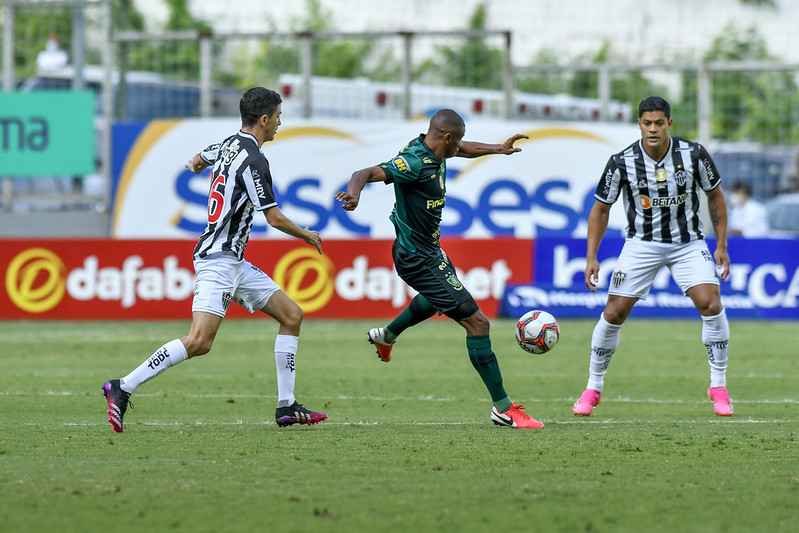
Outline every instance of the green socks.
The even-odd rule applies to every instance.
[[[504,389],[501,372],[496,358],[491,348],[491,342],[488,335],[475,335],[466,337],[466,342],[471,362],[483,381],[491,396],[492,402],[500,412],[504,412],[510,409],[511,405],[511,401]]]
[[[394,341],[404,330],[410,327],[422,322],[435,314],[435,310],[428,300],[418,293],[400,314],[389,324],[384,328],[386,341],[390,343]]]

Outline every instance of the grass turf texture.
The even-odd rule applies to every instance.
[[[0,322],[0,531],[89,531],[109,528],[122,531],[416,532],[625,531],[789,531],[799,519],[799,364],[797,323],[733,322],[728,383],[736,410],[732,418],[716,417],[707,396],[708,366],[700,337],[700,321],[646,321],[633,318],[626,325],[606,383],[603,401],[590,418],[574,417],[570,407],[585,386],[592,321],[561,320],[561,343],[544,357],[526,354],[515,345],[511,320],[493,321],[492,336],[510,396],[547,425],[541,430],[513,430],[492,425],[488,397],[466,354],[462,328],[445,320],[432,320],[408,330],[396,345],[391,363],[380,363],[365,339],[368,327],[383,324],[305,320],[298,358],[297,397],[311,409],[326,411],[330,418],[319,426],[279,428],[274,424],[276,390],[273,355],[274,323],[269,321],[225,321],[210,354],[181,364],[138,389],[125,419],[125,434],[112,433],[100,387],[106,379],[123,376],[164,342],[187,332],[187,322],[76,323]]]

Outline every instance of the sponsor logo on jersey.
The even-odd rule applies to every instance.
[[[710,161],[705,159],[706,160],[702,160],[702,164],[705,170],[708,181],[712,182],[715,181],[715,174],[713,170],[713,167]]]
[[[410,166],[407,161],[403,156],[398,156],[391,162],[395,169],[403,173],[406,173],[410,171]]]
[[[426,207],[429,211],[429,209],[442,208],[445,204],[445,198],[439,198],[441,199],[430,200],[432,199],[427,200]]]
[[[253,169],[252,172],[253,183],[255,187],[258,197],[262,199],[266,198],[265,194],[265,190],[261,178],[258,173],[256,169]]]
[[[690,193],[684,193],[677,196],[671,197],[657,197],[653,198],[643,195],[641,196],[639,201],[642,208],[647,209],[657,207],[671,207],[685,203]]]
[[[220,155],[226,165],[230,165],[237,156],[241,148],[238,139],[234,139],[224,148],[224,152]]]
[[[612,181],[613,173],[612,169],[608,169],[605,175],[604,180],[603,193],[606,197],[609,194]]]
[[[423,164],[434,164],[435,162],[435,161],[428,157],[424,157],[423,160]]]

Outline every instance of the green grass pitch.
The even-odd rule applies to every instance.
[[[574,417],[570,406],[585,387],[592,320],[562,320],[560,345],[544,357],[526,354],[515,345],[512,320],[493,320],[492,339],[510,396],[547,425],[541,430],[514,430],[495,426],[489,421],[490,399],[466,355],[463,329],[446,320],[432,320],[412,328],[401,337],[388,364],[379,362],[366,340],[366,330],[383,322],[305,320],[298,357],[297,397],[311,409],[326,411],[330,418],[319,426],[279,428],[274,423],[276,391],[273,351],[276,324],[268,320],[226,320],[210,354],[179,365],[138,389],[125,419],[125,434],[112,433],[100,387],[106,379],[124,376],[164,342],[186,334],[188,322],[0,322],[0,532],[63,532],[110,531],[273,532],[710,532],[797,531],[799,517],[799,323],[732,321],[728,384],[736,411],[732,418],[716,417],[706,394],[709,372],[699,321],[648,321],[631,318],[622,330],[622,342],[607,376],[603,401],[590,418]]]

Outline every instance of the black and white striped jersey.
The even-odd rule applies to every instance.
[[[210,146],[200,153],[201,159],[213,166],[208,201],[208,212],[207,225],[194,250],[194,258],[199,259],[218,253],[234,255],[241,259],[250,235],[254,213],[277,205],[273,188],[269,164],[253,135],[240,131],[221,142]]]
[[[622,192],[627,222],[626,237],[664,243],[685,243],[704,238],[700,216],[700,190],[707,192],[720,185],[720,177],[713,161],[703,146],[676,136],[670,136],[670,149],[661,161],[656,161],[646,153],[640,140],[610,158],[595,192],[595,199],[607,204],[613,204]]]

